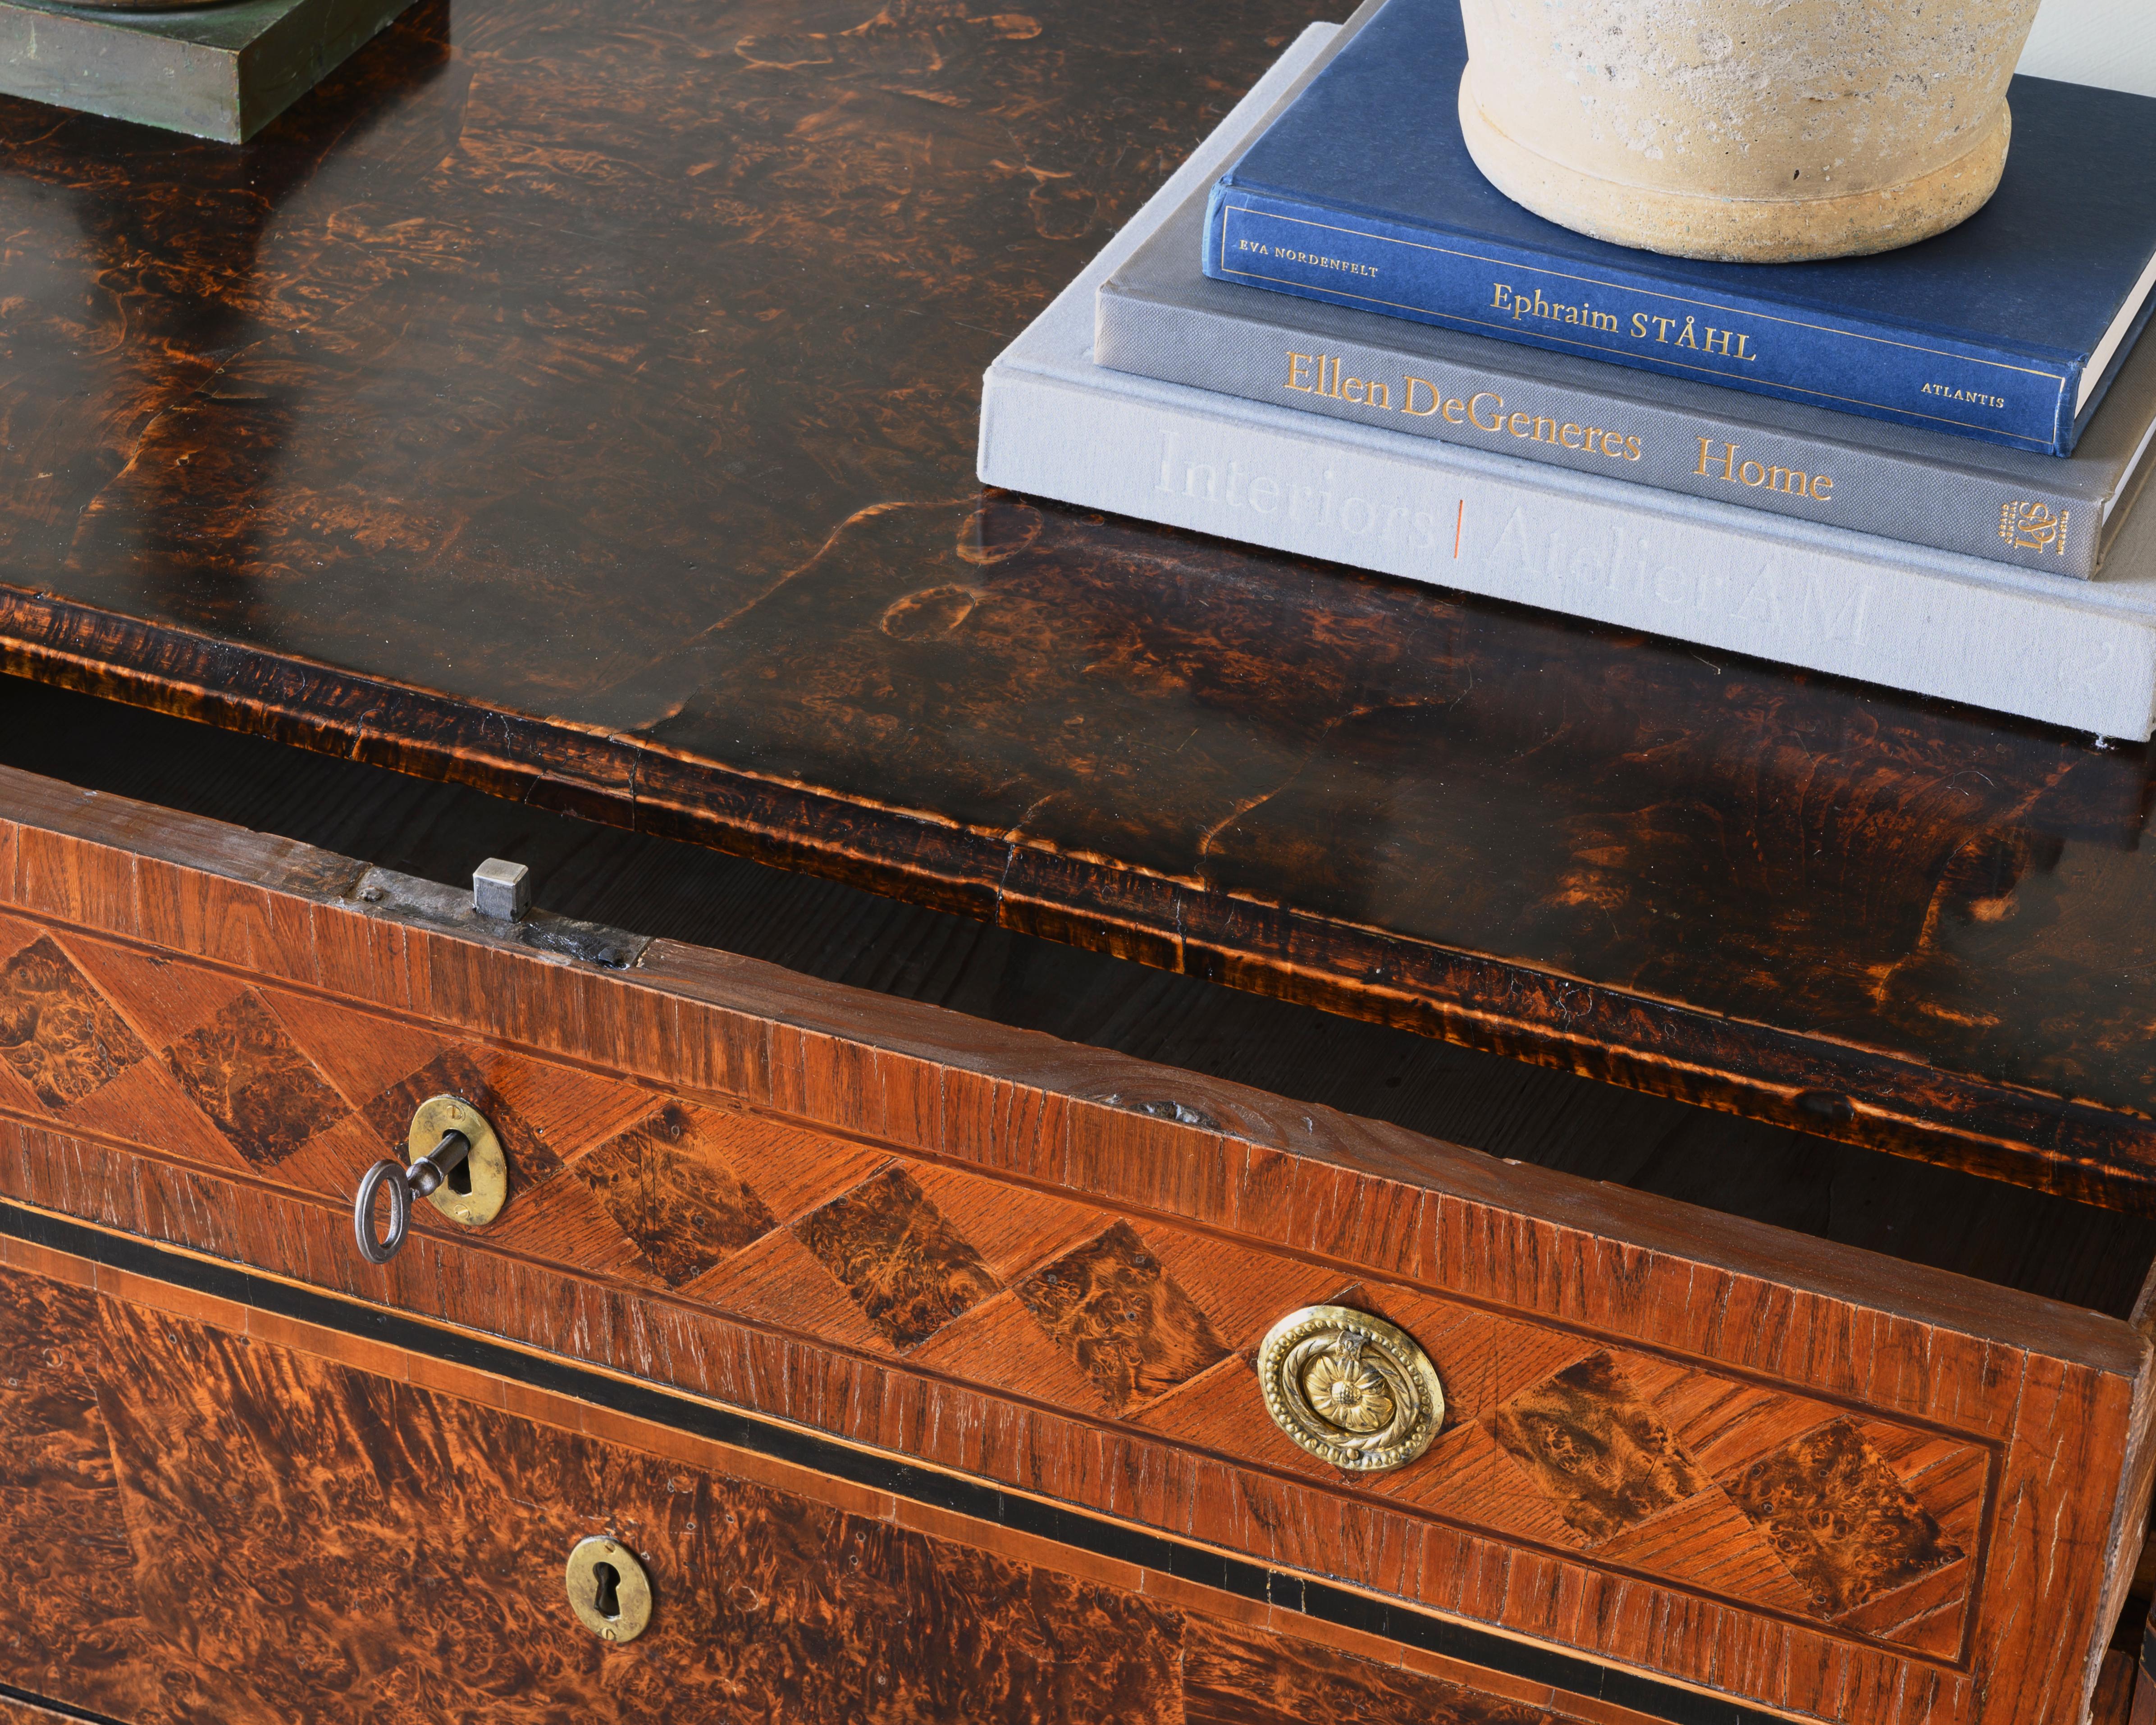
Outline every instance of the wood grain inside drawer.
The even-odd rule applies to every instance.
[[[660,941],[619,971],[530,946],[530,935],[361,896],[358,862],[1,773],[0,1191],[20,1201],[485,1332],[963,1474],[1796,1716],[1873,1721],[2071,1721],[2086,1707],[2147,1502],[2149,1348],[2130,1325],[1922,1268],[1532,1169],[1255,1092]],[[1282,1312],[1321,1301],[1378,1312],[1419,1339],[1445,1382],[1449,1418],[1428,1455],[1395,1475],[1348,1479],[1296,1450],[1270,1422],[1254,1380],[1253,1349]],[[349,1241],[350,1192],[424,1096],[447,1089],[475,1101],[503,1132],[513,1168],[510,1208],[480,1233],[434,1219],[386,1271],[362,1264]]]

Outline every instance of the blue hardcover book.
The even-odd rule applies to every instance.
[[[2068,454],[2156,302],[2156,100],[2021,76],[2012,82],[2013,146],[2000,189],[1985,208],[1960,227],[1916,246],[1869,257],[1783,265],[1728,264],[1662,257],[1574,234],[1518,207],[1483,178],[1468,153],[1456,118],[1456,95],[1468,55],[1458,0],[1388,0],[1213,189],[1202,261],[1208,276],[2018,448]],[[1410,413],[1431,405],[1419,397],[1389,406]]]

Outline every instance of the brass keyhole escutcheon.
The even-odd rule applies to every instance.
[[[483,1226],[498,1216],[508,1197],[506,1158],[500,1141],[485,1117],[459,1096],[442,1095],[428,1099],[415,1110],[408,1137],[410,1166],[384,1158],[364,1171],[356,1192],[353,1212],[354,1236],[360,1255],[371,1264],[385,1266],[395,1258],[408,1240],[412,1203],[423,1195],[448,1218],[466,1226]],[[389,1217],[387,1235],[377,1234],[375,1218],[378,1199],[388,1199]]]
[[[635,1639],[649,1625],[653,1600],[649,1579],[639,1561],[619,1539],[597,1535],[580,1541],[568,1556],[565,1580],[568,1601],[581,1623],[604,1641],[619,1645]]]
[[[508,1197],[506,1157],[498,1137],[483,1115],[460,1097],[441,1094],[423,1102],[414,1112],[407,1142],[413,1161],[428,1155],[449,1132],[462,1134],[470,1145],[468,1152],[427,1198],[442,1214],[467,1226],[481,1226],[495,1219]]]
[[[1434,1440],[1443,1418],[1445,1400],[1437,1372],[1425,1353],[1403,1330],[1373,1315],[1340,1307],[1317,1305],[1289,1313],[1270,1330],[1259,1350],[1258,1371],[1267,1409],[1276,1424],[1301,1447],[1343,1471],[1375,1473],[1403,1466],[1419,1456]]]

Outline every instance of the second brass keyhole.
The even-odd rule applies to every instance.
[[[570,1554],[564,1575],[568,1600],[580,1622],[603,1641],[617,1645],[636,1640],[650,1623],[653,1604],[650,1580],[641,1563],[620,1540],[600,1534],[580,1540]]]

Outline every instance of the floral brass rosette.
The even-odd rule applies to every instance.
[[[1341,1469],[1370,1473],[1397,1468],[1420,1455],[1432,1442],[1442,1421],[1445,1399],[1437,1372],[1420,1348],[1399,1327],[1370,1314],[1338,1307],[1317,1306],[1291,1312],[1270,1329],[1259,1350],[1258,1370],[1268,1409],[1276,1424],[1301,1447]]]

